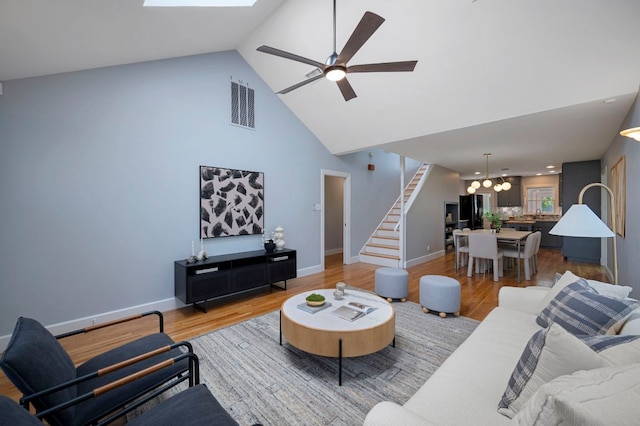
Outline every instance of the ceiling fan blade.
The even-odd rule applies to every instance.
[[[367,11],[359,23],[340,53],[336,62],[342,64],[346,64],[365,43],[382,24],[385,20],[385,19],[371,12]]]
[[[346,102],[347,101],[348,101],[356,97],[357,97],[357,95],[348,81],[346,77],[342,79],[337,81],[337,84]]]
[[[284,94],[288,93],[305,85],[320,79],[324,77],[323,73],[318,75],[313,77],[305,80],[294,85],[277,92],[279,94]]]
[[[281,57],[287,59],[307,64],[324,70],[325,64],[297,55],[278,49],[269,46],[263,45],[259,47],[258,46],[257,51]]]
[[[350,73],[381,72],[409,72],[413,71],[418,61],[404,61],[400,62],[380,63],[373,64],[369,64],[357,65],[347,67],[347,72]]]

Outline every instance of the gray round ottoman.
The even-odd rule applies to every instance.
[[[380,268],[375,271],[375,292],[380,296],[385,298],[390,302],[394,299],[399,299],[403,302],[405,302],[408,295],[408,283],[409,275],[407,271],[403,269],[393,268]]]
[[[437,275],[428,275],[420,277],[419,293],[420,291],[419,299],[424,312],[427,313],[431,310],[439,312],[440,317],[445,318],[447,313],[453,313],[456,315],[460,315],[460,283],[455,279],[449,277]]]

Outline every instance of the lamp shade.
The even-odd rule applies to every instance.
[[[600,237],[614,237],[615,235],[611,229],[585,204],[574,204],[569,209],[549,232],[550,234],[562,236],[602,238]]]

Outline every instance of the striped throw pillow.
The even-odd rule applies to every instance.
[[[614,334],[621,323],[632,311],[640,306],[637,301],[630,299],[617,299],[601,295],[591,288],[585,280],[580,278],[575,282],[564,287],[548,304],[539,314],[535,321],[542,327],[547,327],[554,322],[575,335],[587,335]]]

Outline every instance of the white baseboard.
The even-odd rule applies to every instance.
[[[322,270],[321,265],[317,265],[315,266],[314,266],[302,269],[298,269],[297,272],[297,276],[298,278],[318,273],[322,272]]]
[[[442,257],[446,254],[444,250],[440,250],[430,254],[413,259],[407,261],[407,266],[405,267],[410,267],[418,265],[434,259]]]
[[[331,249],[325,250],[325,256],[329,255],[342,254],[343,252],[343,248],[334,248],[336,249]]]
[[[163,312],[187,306],[175,298],[171,298],[134,306],[108,312],[95,314],[91,316],[54,324],[44,325],[52,334],[56,335],[84,328],[92,325],[106,322],[149,311],[157,310]],[[0,336],[0,351],[4,351],[10,339],[11,335]]]
[[[155,310],[162,312],[168,311],[186,306],[178,298],[170,298],[143,304],[129,307],[108,312],[100,313],[90,316],[59,323],[46,325],[45,326],[52,334],[56,335],[75,330],[81,329],[97,323],[102,323],[122,318],[143,312]],[[322,272],[321,265],[318,265],[297,270],[297,277],[302,277]],[[5,351],[12,334],[0,336],[0,352]]]

